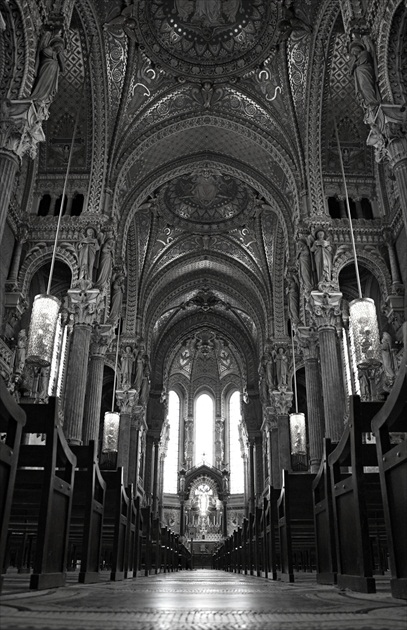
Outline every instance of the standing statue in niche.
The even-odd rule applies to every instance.
[[[131,386],[131,380],[133,369],[133,365],[135,360],[134,351],[130,345],[126,345],[124,351],[121,356],[121,390],[128,390]]]
[[[297,260],[299,275],[303,289],[307,292],[310,292],[314,287],[312,267],[312,262],[310,249],[308,240],[304,237],[301,237],[297,242]]]
[[[110,237],[105,240],[102,246],[101,251],[99,264],[96,283],[95,287],[102,289],[110,282],[113,265],[114,239]]]
[[[284,348],[280,347],[277,351],[274,356],[276,366],[277,382],[278,389],[287,387],[288,362],[288,358],[285,352]]]
[[[331,242],[326,237],[324,230],[318,230],[316,233],[316,238],[311,247],[311,252],[313,253],[314,257],[317,279],[318,283],[330,282],[332,274],[332,259],[333,259]]]
[[[394,380],[395,376],[395,372],[392,353],[391,351],[392,345],[392,340],[390,335],[388,332],[384,332],[381,339],[380,346],[381,356],[383,368],[387,379],[391,384]]]
[[[48,31],[41,40],[39,50],[39,63],[36,77],[30,99],[36,102],[48,104],[51,103],[58,89],[58,81],[59,73],[64,71],[64,41],[59,32],[54,36]]]
[[[373,46],[370,41],[366,36],[363,41],[358,39],[352,41],[349,46],[350,60],[350,71],[354,78],[356,94],[363,107],[369,110],[375,109],[380,104],[380,96],[377,84],[376,76],[375,61]]]
[[[136,357],[135,376],[133,387],[139,394],[139,399],[141,395],[141,390],[143,379],[146,374],[149,375],[150,371],[148,357],[145,351],[145,347],[142,343]]]
[[[18,332],[18,337],[15,355],[14,364],[14,372],[17,374],[22,374],[24,369],[26,358],[26,354],[28,339],[25,329],[21,329],[19,333]]]
[[[300,320],[299,314],[300,300],[299,286],[298,281],[295,274],[291,273],[288,277],[287,295],[288,297],[288,309],[292,325],[297,325]]]
[[[36,401],[40,403],[48,403],[48,392],[50,377],[50,366],[46,366],[39,369],[36,397]]]
[[[108,322],[113,324],[117,322],[121,315],[125,281],[125,277],[123,273],[119,272],[114,274],[113,279],[111,293],[111,300],[110,311],[108,319]]]
[[[96,254],[99,249],[99,243],[96,237],[96,230],[90,226],[85,229],[85,236],[78,246],[79,251],[78,255],[79,279],[88,280],[92,282],[93,270],[95,262]]]

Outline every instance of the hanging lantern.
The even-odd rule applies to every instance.
[[[61,303],[59,299],[53,296],[46,294],[39,294],[34,299],[30,324],[29,331],[26,362],[36,364],[44,367],[51,365],[54,347],[54,342],[58,321],[59,311]]]
[[[120,422],[120,414],[117,412],[106,412],[104,416],[103,432],[103,436],[102,453],[113,453],[118,451],[119,430]]]
[[[300,412],[296,412],[289,415],[290,436],[291,446],[291,454],[306,454],[306,429],[305,414]]]
[[[350,318],[350,334],[352,349],[357,367],[362,368],[372,367],[380,365],[380,341],[376,310],[374,302],[371,298],[359,298],[352,301],[349,306]]]

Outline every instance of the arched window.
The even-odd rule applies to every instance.
[[[178,464],[179,442],[180,408],[180,401],[179,397],[175,391],[171,390],[169,393],[168,408],[169,442],[168,440],[167,453],[164,462],[164,473],[163,492],[170,493],[176,494],[178,489]]]
[[[241,421],[241,412],[240,393],[236,390],[231,396],[229,400],[229,432],[230,466],[230,490],[231,494],[238,494],[244,492],[244,462],[242,455],[239,428]]]
[[[212,467],[213,464],[214,434],[214,406],[213,399],[207,394],[202,394],[196,399],[195,408],[195,464],[199,465],[204,462]]]

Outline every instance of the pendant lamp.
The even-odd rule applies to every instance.
[[[102,453],[117,453],[118,449],[120,421],[120,413],[114,411],[117,377],[118,359],[120,340],[120,321],[119,319],[118,329],[114,376],[112,400],[112,404],[111,411],[105,412],[103,424]]]

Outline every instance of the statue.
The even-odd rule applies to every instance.
[[[122,390],[128,390],[131,386],[131,380],[133,369],[133,365],[135,360],[134,351],[130,345],[126,345],[124,351],[121,356],[121,382],[120,386]]]
[[[83,279],[92,281],[92,277],[96,254],[99,249],[99,243],[96,237],[96,230],[90,226],[85,229],[85,236],[78,246],[79,251],[78,255],[79,279]]]
[[[332,266],[332,246],[330,241],[326,239],[324,230],[318,230],[316,233],[316,238],[311,247],[311,251],[314,256],[315,265],[318,283],[323,282],[331,282]]]
[[[300,320],[299,313],[300,299],[299,286],[298,281],[294,273],[289,275],[288,280],[288,285],[287,289],[288,301],[288,309],[292,325],[297,325]]]
[[[50,376],[50,366],[46,366],[40,368],[38,376],[36,398],[37,402],[46,403],[48,402],[48,392]]]
[[[150,388],[150,378],[148,373],[145,373],[144,377],[143,377],[139,398],[139,404],[144,405],[146,405],[148,401],[149,392]]]
[[[388,380],[393,381],[395,377],[395,372],[392,353],[391,350],[392,344],[392,340],[390,335],[388,332],[384,332],[381,339],[380,346],[383,369]]]
[[[148,358],[146,354],[144,345],[141,345],[136,357],[135,377],[133,387],[139,394],[139,398],[141,396],[140,392],[141,390],[143,379],[145,375],[146,363],[148,367]]]
[[[310,249],[308,240],[304,238],[300,238],[297,242],[297,259],[299,275],[303,289],[307,292],[311,291],[314,285],[313,280],[312,265]]]
[[[376,108],[380,102],[380,95],[377,86],[373,47],[367,37],[362,40],[353,40],[350,44],[349,48],[350,56],[350,71],[354,78],[356,95],[364,107],[368,109]]]
[[[259,389],[260,399],[261,403],[265,405],[269,405],[269,398],[267,382],[264,369],[261,365],[259,371]]]
[[[278,388],[283,387],[283,388],[287,386],[288,361],[287,356],[283,347],[280,347],[274,356],[276,367],[277,378],[277,382]]]
[[[95,287],[102,289],[110,282],[113,264],[114,238],[108,238],[104,243],[101,249],[100,259],[96,283]]]
[[[14,372],[18,374],[22,374],[24,369],[26,358],[26,351],[28,343],[28,338],[25,329],[21,329],[18,335],[14,363]]]
[[[37,73],[32,92],[30,98],[35,102],[50,104],[58,90],[58,81],[59,73],[64,71],[64,41],[60,34],[54,36],[49,32],[47,32],[40,43],[39,56],[39,64]]]
[[[125,277],[123,273],[119,272],[114,275],[112,284],[111,297],[110,311],[108,319],[108,323],[115,323],[119,319],[121,315],[122,305],[124,290],[124,279]]]

